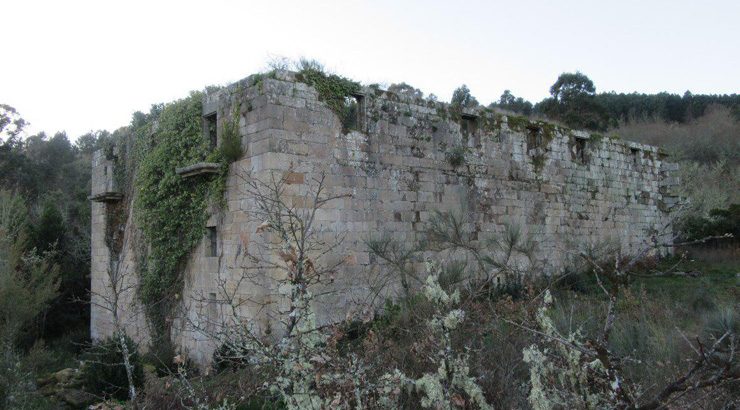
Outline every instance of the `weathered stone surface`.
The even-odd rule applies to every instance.
[[[94,202],[114,202],[122,199],[123,195],[118,189],[114,175],[114,170],[113,161],[105,155],[104,150],[100,150],[93,153],[92,164],[91,195],[87,199]]]
[[[380,90],[366,90],[358,129],[343,133],[341,120],[321,101],[313,88],[296,82],[293,73],[280,73],[274,78],[262,78],[259,87],[246,80],[207,96],[208,115],[216,109],[219,121],[233,119],[235,105],[242,107],[238,120],[245,156],[230,167],[224,207],[207,222],[218,229],[218,258],[206,256],[206,240],[194,249],[185,269],[185,287],[181,301],[184,314],[174,325],[173,339],[198,363],[208,363],[215,345],[187,325],[205,318],[217,324],[226,310],[217,301],[224,288],[244,301],[241,312],[257,332],[280,327],[276,317],[279,298],[269,272],[250,284],[237,280],[249,265],[243,258],[246,252],[255,252],[272,238],[260,231],[251,211],[254,202],[246,193],[239,173],[268,180],[272,175],[287,177],[286,201],[299,209],[309,206],[305,193],[318,177],[324,173],[328,194],[341,196],[316,213],[316,227],[327,240],[339,232],[345,235],[343,244],[329,258],[346,261],[334,279],[335,292],[315,306],[321,321],[339,320],[355,309],[385,268],[369,255],[364,240],[384,234],[409,245],[420,241],[435,211],[453,212],[465,217],[467,227],[480,238],[503,233],[505,224],[517,224],[534,239],[537,248],[536,259],[546,274],[556,274],[567,264],[571,247],[611,239],[617,240],[625,253],[637,251],[657,232],[659,242],[668,245],[671,239],[670,212],[677,201],[674,193],[676,164],[667,163],[655,147],[602,137],[480,109],[466,111],[464,119],[447,105]],[[92,291],[104,291],[104,280],[110,261],[104,238],[107,203],[92,203]],[[128,334],[143,343],[148,332],[139,308],[127,306]],[[109,163],[98,153],[93,160],[93,195],[106,190]],[[92,338],[101,338],[113,332],[108,312],[93,307],[91,328]],[[134,270],[133,255],[123,261],[125,269]],[[134,220],[129,216],[125,232],[134,232]],[[450,160],[454,153],[462,153],[461,163]],[[133,289],[127,300],[136,305]],[[123,241],[133,248],[135,240]]]
[[[221,165],[217,163],[199,162],[188,166],[178,168],[175,170],[176,174],[177,174],[184,178],[195,177],[193,176],[212,174],[216,174],[220,172]]]

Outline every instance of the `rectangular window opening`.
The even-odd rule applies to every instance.
[[[543,131],[541,127],[535,124],[531,124],[526,127],[528,132],[527,135],[527,150],[529,150],[543,147],[544,143],[543,138]]]
[[[207,227],[207,240],[208,240],[207,244],[206,255],[210,257],[216,257],[218,252],[217,231],[216,227]]]
[[[576,160],[581,164],[586,164],[587,160],[586,151],[586,139],[576,138],[575,143],[576,141],[575,148]]]
[[[364,132],[366,125],[366,115],[365,96],[359,94],[354,96],[357,103],[356,121],[358,129],[362,132]]]
[[[476,134],[477,130],[477,116],[473,115],[465,114],[461,114],[461,129],[463,136],[468,137]]]
[[[210,143],[211,148],[215,148],[217,145],[217,113],[213,113],[208,115],[204,117],[205,123],[205,131]]]
[[[364,132],[365,126],[365,96],[358,94],[345,97],[343,109],[342,121],[343,131],[346,132],[353,130]]]
[[[636,148],[630,148],[631,154],[633,159],[633,163],[635,166],[639,166],[640,164],[641,157],[640,152],[640,150]]]

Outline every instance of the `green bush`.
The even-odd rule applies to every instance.
[[[592,271],[587,269],[573,269],[567,271],[561,275],[553,277],[552,276],[550,285],[553,290],[560,291],[570,291],[578,293],[591,293],[597,286],[596,277]]]
[[[446,153],[446,158],[448,163],[454,168],[461,166],[465,163],[465,148],[461,146],[452,148],[449,152]]]
[[[223,131],[220,149],[222,157],[226,160],[227,163],[231,163],[240,159],[243,154],[243,150],[241,144],[241,140],[238,133],[238,122],[234,121],[225,121],[223,124]]]
[[[85,353],[84,382],[87,391],[93,394],[124,400],[128,399],[128,380],[126,370],[123,364],[123,354],[117,339],[109,338],[94,345]],[[140,387],[144,380],[143,368],[141,359],[138,352],[138,346],[127,336],[126,341],[130,355],[130,361],[134,368],[133,377],[135,386]]]
[[[684,237],[689,240],[697,240],[712,236],[721,236],[727,234],[731,234],[736,238],[740,237],[740,204],[731,204],[727,209],[713,209],[709,211],[709,216],[705,217],[697,215],[692,215],[685,219],[682,225],[682,232]]]
[[[736,310],[731,307],[726,307],[722,307],[711,311],[704,315],[704,331],[707,339],[717,339],[727,332],[732,337],[736,337],[740,332],[740,321],[738,321]]]

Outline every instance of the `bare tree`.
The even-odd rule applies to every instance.
[[[420,260],[423,252],[433,252],[437,260],[448,260],[447,268],[440,271],[440,282],[445,286],[450,286],[465,282],[477,288],[470,291],[471,296],[483,293],[489,293],[498,287],[521,283],[524,279],[531,276],[536,268],[533,257],[535,246],[529,235],[524,232],[518,225],[511,223],[504,224],[501,234],[490,233],[478,239],[478,233],[467,229],[463,218],[451,212],[436,212],[431,219],[420,243],[411,246],[400,243],[385,235],[378,238],[367,240],[366,244],[371,253],[387,263],[389,275],[398,275],[407,300],[412,295],[414,287],[418,289],[425,283],[421,274],[415,271],[414,262]]]
[[[91,291],[90,303],[94,306],[109,314],[113,328],[112,336],[117,343],[121,353],[121,363],[125,369],[128,383],[128,396],[131,403],[135,406],[137,402],[137,391],[134,378],[134,364],[132,358],[135,352],[130,351],[125,327],[125,323],[131,323],[140,313],[134,300],[137,283],[135,276],[135,270],[127,263],[130,239],[135,233],[133,227],[124,232],[120,249],[113,249],[109,245],[109,263],[102,284],[102,291]]]
[[[643,397],[625,375],[622,366],[626,359],[614,353],[609,344],[612,332],[619,318],[617,306],[624,289],[634,279],[632,269],[650,253],[659,252],[667,245],[659,241],[660,234],[655,233],[640,250],[631,255],[622,255],[619,249],[614,248],[601,255],[612,255],[607,258],[600,258],[593,252],[581,251],[577,254],[587,263],[607,301],[606,311],[601,328],[596,337],[586,338],[579,332],[562,335],[547,314],[552,298],[548,290],[545,294],[543,306],[536,315],[537,328],[533,328],[507,320],[507,322],[525,328],[538,336],[540,345],[551,346],[552,352],[534,345],[524,350],[525,361],[530,364],[532,389],[529,402],[536,408],[543,409],[559,405],[595,407],[604,406],[627,409],[654,409],[667,407],[685,393],[738,381],[740,374],[735,357],[738,346],[737,335],[730,326],[708,335],[708,340],[697,339],[694,344],[681,334],[696,355],[694,363],[686,372],[664,386],[651,398]],[[670,228],[667,223],[662,232]],[[552,380],[562,381],[552,385]]]
[[[240,248],[234,267],[238,275],[219,275],[217,303],[226,311],[215,321],[200,313],[197,320],[189,320],[189,326],[221,346],[221,360],[252,364],[271,373],[269,388],[281,398],[289,408],[322,408],[334,398],[322,398],[316,383],[317,377],[327,365],[329,358],[322,351],[330,324],[321,324],[317,319],[314,306],[318,299],[336,292],[321,287],[333,282],[338,268],[344,260],[335,256],[345,234],[324,229],[317,217],[326,204],[348,195],[329,193],[326,184],[326,175],[320,174],[305,185],[292,185],[286,176],[278,176],[272,172],[264,181],[245,174],[238,174],[245,197],[251,198],[250,214],[256,227],[253,234],[261,238],[257,247]],[[267,324],[261,329],[254,327],[254,312],[267,316]],[[260,288],[264,290],[264,299],[250,298],[245,288]],[[196,295],[195,302],[202,305],[213,301],[203,295]],[[279,324],[278,329],[273,329],[273,323]]]

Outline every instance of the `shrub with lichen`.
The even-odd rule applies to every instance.
[[[456,307],[460,302],[459,290],[449,293],[443,289],[439,282],[440,268],[434,264],[428,264],[429,275],[422,289],[424,296],[434,306],[435,312],[428,323],[436,350],[438,367],[436,371],[423,374],[420,378],[410,381],[416,390],[421,394],[420,405],[424,408],[447,409],[460,406],[465,407],[474,405],[481,409],[491,409],[484,396],[482,391],[475,378],[469,375],[468,355],[454,352],[451,333],[458,328],[465,318],[465,311]]]
[[[552,303],[552,298],[548,290],[544,298],[544,303],[536,315],[537,324],[544,337],[541,345],[532,345],[523,351],[523,360],[530,366],[530,378],[531,388],[529,398],[532,409],[543,410],[557,408],[609,408],[614,388],[621,386],[611,386],[607,371],[600,361],[583,354],[580,347],[582,336],[579,329],[562,338],[548,313]]]

